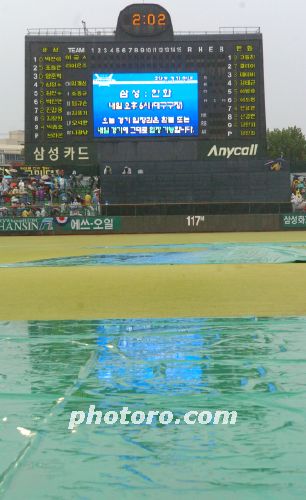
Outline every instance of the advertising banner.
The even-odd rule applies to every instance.
[[[283,228],[289,228],[287,229],[298,228],[306,228],[306,214],[301,213],[297,214],[292,213],[290,214],[285,214],[281,215],[281,224]]]
[[[30,217],[26,218],[18,217],[17,218],[9,217],[0,218],[0,232],[30,232],[59,234],[64,233],[87,232],[95,231],[106,232],[118,232],[121,228],[121,217],[95,217],[91,216],[87,217],[75,217]]]

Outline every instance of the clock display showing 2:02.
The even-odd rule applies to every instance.
[[[136,27],[145,26],[151,26],[155,27],[157,26],[162,27],[166,27],[167,23],[166,13],[162,12],[158,13],[149,12],[145,14],[142,14],[138,12],[136,12],[132,14],[131,24]]]
[[[135,37],[151,37],[166,36],[173,37],[173,31],[171,18],[166,9],[156,4],[132,4],[120,12],[118,20],[116,33],[123,33]]]

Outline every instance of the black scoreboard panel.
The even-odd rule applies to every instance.
[[[124,39],[117,34],[113,36],[92,35],[64,36],[26,36],[26,102],[25,145],[26,163],[33,165],[94,165],[113,160],[148,160],[164,151],[168,160],[175,159],[179,149],[181,159],[200,160],[218,158],[227,159],[236,156],[257,157],[265,153],[265,116],[262,37],[260,33],[169,36],[169,40],[143,36]],[[155,18],[145,17],[143,22],[153,22]]]

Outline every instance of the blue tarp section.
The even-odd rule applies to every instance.
[[[306,242],[303,243],[226,243],[195,245],[173,245],[163,246],[159,245],[148,247],[110,247],[123,252],[121,253],[103,253],[73,257],[56,258],[9,264],[2,264],[0,267],[21,267],[94,266],[105,265],[110,266],[114,265],[118,266],[131,265],[166,265],[199,264],[241,264],[274,263],[306,262]],[[125,253],[124,249],[134,250],[135,251]]]

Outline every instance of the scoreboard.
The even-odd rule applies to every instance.
[[[189,160],[226,159],[239,156],[254,158],[264,155],[266,134],[264,92],[262,35],[258,31],[174,34],[170,14],[158,4],[132,4],[119,13],[116,30],[110,33],[84,27],[83,33],[76,30],[50,33],[30,31],[25,40],[26,79],[25,84],[25,162],[30,165],[68,166],[96,166],[112,160],[130,159],[136,161],[150,160],[163,147],[168,160],[177,159],[179,142],[180,158]]]

